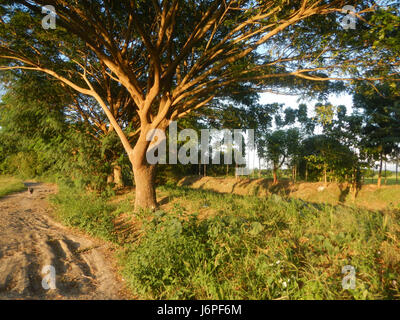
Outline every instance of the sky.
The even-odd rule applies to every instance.
[[[290,107],[297,110],[298,105],[302,103],[306,104],[309,112],[308,117],[313,114],[310,112],[318,101],[313,99],[302,99],[300,96],[282,95],[270,93],[262,93],[260,96],[260,104],[274,103],[276,102],[285,104],[285,107]],[[329,102],[334,105],[344,105],[347,110],[347,114],[351,114],[353,109],[353,105],[352,96],[345,93],[340,95],[330,95],[328,99]],[[259,161],[255,151],[251,151],[248,156],[249,166],[251,169],[258,168]],[[387,170],[395,171],[395,164],[391,164],[387,163]],[[266,167],[262,165],[263,169]]]
[[[296,109],[299,104],[304,103],[310,108],[315,106],[314,105],[319,101],[310,99],[303,99],[298,96],[281,95],[269,93],[262,93],[260,101],[261,104],[274,103],[274,102],[283,103],[288,107],[293,107],[291,108]],[[348,94],[344,94],[340,95],[329,95],[329,101],[334,105],[345,105],[347,108],[347,112],[351,114],[353,104],[352,100],[352,96]],[[300,99],[302,100],[298,101]]]

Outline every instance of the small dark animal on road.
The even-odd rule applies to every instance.
[[[28,187],[28,191],[31,196],[33,192],[34,191],[33,188],[29,187]]]

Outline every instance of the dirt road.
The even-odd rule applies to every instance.
[[[34,189],[32,195],[27,191],[8,196],[0,199],[0,299],[123,299],[127,296],[122,280],[115,272],[115,265],[111,256],[110,249],[107,244],[78,233],[54,221],[51,217],[51,209],[46,200],[48,195],[56,192],[56,187],[48,184],[25,183]],[[55,270],[55,278],[51,275]],[[55,281],[55,288],[51,289]],[[44,287],[51,288],[47,291]]]

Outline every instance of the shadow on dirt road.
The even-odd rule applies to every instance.
[[[115,271],[116,267],[112,257],[111,249],[107,243],[86,236],[63,226],[52,219],[50,215],[51,209],[46,200],[49,195],[56,192],[56,185],[27,182],[25,186],[33,188],[33,192],[26,191],[7,196],[0,199],[0,299],[77,299],[81,300],[104,299],[125,299],[128,295],[122,280]],[[55,281],[56,288],[46,290],[45,287],[51,287]],[[55,271],[55,277],[51,274]]]

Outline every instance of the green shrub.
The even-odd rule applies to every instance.
[[[175,200],[174,207],[168,213],[160,211],[155,214],[153,219],[142,217],[142,236],[137,243],[125,247],[121,254],[124,275],[133,291],[141,298],[150,299],[381,299],[400,298],[400,290],[395,278],[400,279],[400,267],[395,263],[400,257],[387,254],[392,262],[391,267],[385,268],[389,261],[379,261],[383,243],[390,242],[385,248],[394,248],[398,244],[387,239],[395,236],[397,231],[390,231],[388,226],[399,226],[399,217],[352,208],[315,205],[298,200],[286,200],[276,196],[266,199],[217,194],[210,192],[180,188],[162,187],[163,191],[169,193],[170,201]],[[356,268],[356,290],[346,290],[342,289],[342,269],[347,264]],[[193,204],[215,210],[217,214],[204,219],[198,219],[197,213],[192,211]]]
[[[93,236],[99,237],[103,239],[115,242],[116,238],[114,232],[114,225],[113,221],[115,217],[114,206],[107,203],[107,198],[99,196],[97,194],[87,192],[79,188],[71,186],[61,185],[57,194],[51,197],[51,201],[56,207],[56,213],[58,218],[65,224],[69,226],[76,227],[84,231]]]

